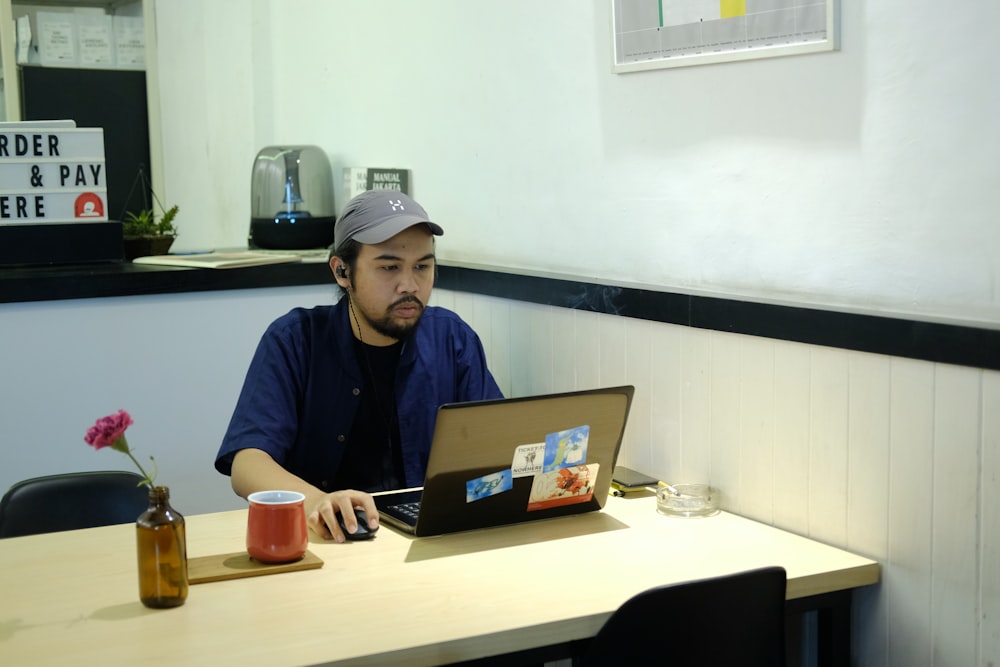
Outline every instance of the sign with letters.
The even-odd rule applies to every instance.
[[[30,128],[7,129],[0,123],[0,225],[8,225],[107,221],[107,190],[103,128],[71,128],[34,126]]]
[[[346,167],[344,171],[344,180],[345,192],[348,199],[368,190],[394,190],[410,195],[410,169],[354,167]]]

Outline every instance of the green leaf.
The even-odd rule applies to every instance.
[[[129,211],[123,222],[123,235],[128,236],[178,236],[178,231],[172,223],[180,208],[175,204],[158,219],[154,209],[146,209],[136,213]]]

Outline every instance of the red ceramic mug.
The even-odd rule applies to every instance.
[[[247,551],[252,558],[262,563],[280,563],[296,561],[303,557],[307,549],[308,535],[304,505],[305,495],[299,492],[278,490],[254,492],[248,496],[249,506],[247,537]]]

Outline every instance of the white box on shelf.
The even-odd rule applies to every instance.
[[[39,11],[36,15],[37,29],[38,33],[37,40],[40,62],[44,66],[69,67],[79,67],[79,61],[77,49],[77,17],[72,13]]]
[[[115,55],[117,67],[121,69],[145,69],[145,39],[143,17],[120,16],[114,15],[113,20],[115,47]]]
[[[32,37],[30,18],[26,15],[17,18],[15,26],[16,34],[16,51],[15,60],[17,64],[28,64]]]
[[[115,42],[111,16],[100,14],[80,14],[77,18],[79,57],[80,66],[88,68],[112,68],[115,64]]]

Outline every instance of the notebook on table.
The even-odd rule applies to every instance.
[[[537,396],[446,404],[439,407],[423,488],[375,495],[381,522],[417,536],[428,536],[601,510],[606,502],[635,387],[623,386]]]

